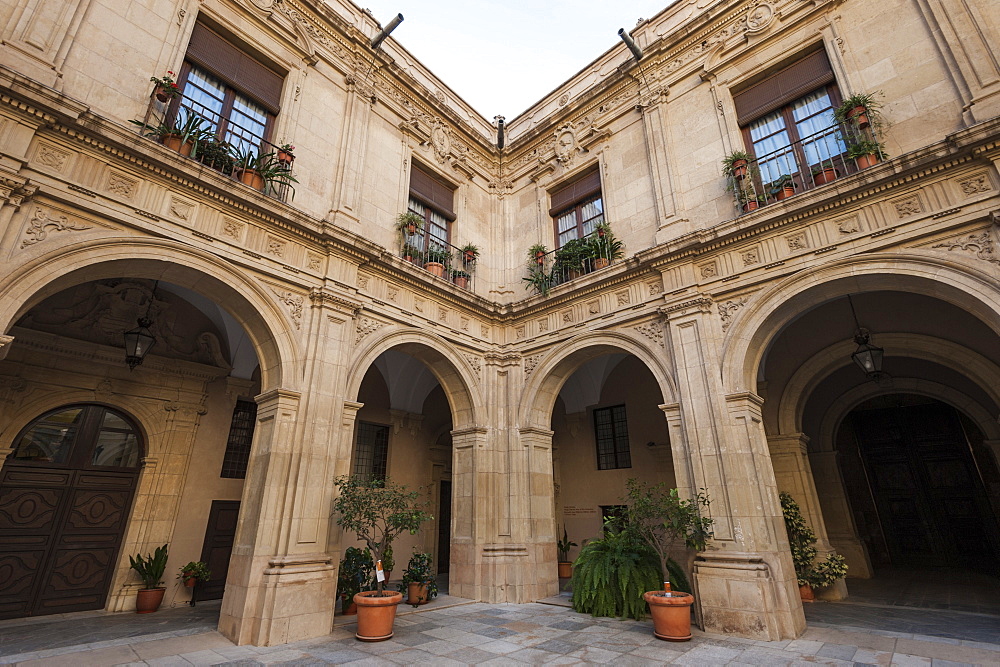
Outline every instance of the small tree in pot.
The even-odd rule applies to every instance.
[[[663,590],[646,592],[643,597],[649,603],[654,622],[654,634],[657,638],[672,641],[685,641],[690,639],[690,608],[694,601],[693,595],[682,590],[689,587],[684,571],[670,555],[673,549],[681,544],[696,550],[704,550],[709,537],[712,519],[701,515],[701,510],[708,507],[709,499],[703,490],[690,499],[681,499],[677,489],[670,489],[662,482],[652,486],[633,478],[627,481],[628,527],[658,553],[663,573],[676,584],[679,590],[675,591],[668,585]]]
[[[787,492],[781,492],[779,496],[793,561],[802,600],[810,602],[814,600],[813,587],[828,587],[847,574],[847,563],[842,555],[830,554],[823,561],[817,562],[816,536],[806,521],[797,502]]]
[[[366,544],[377,564],[382,561],[393,540],[406,530],[414,535],[423,522],[432,518],[419,500],[419,492],[411,491],[386,479],[367,479],[351,476],[340,476],[333,480],[340,493],[332,505],[339,526],[355,534],[358,540]],[[384,592],[384,577],[378,579],[376,590],[360,592],[353,597],[358,606],[358,630],[355,637],[363,641],[381,641],[391,638],[396,609],[403,596],[398,592]]]
[[[129,556],[131,569],[136,570],[145,587],[137,592],[136,613],[153,613],[158,609],[164,596],[165,588],[160,587],[167,563],[167,544],[157,548],[152,555],[148,554],[144,557],[140,553],[135,556]]]

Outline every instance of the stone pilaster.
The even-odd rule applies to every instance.
[[[816,489],[823,511],[827,536],[831,548],[845,557],[848,564],[850,576],[856,578],[872,578],[873,572],[867,552],[859,537],[857,529],[846,494],[837,452],[832,451],[811,452],[808,457],[813,471]],[[823,592],[822,597],[827,597],[827,593]],[[846,588],[843,581],[839,583]]]
[[[333,208],[328,215],[328,219],[335,224],[360,233],[360,216],[361,188],[363,179],[372,107],[376,99],[374,91],[367,81],[367,75],[352,73],[346,77],[347,90],[343,121],[343,130],[340,135],[340,144],[338,152],[337,169],[333,177],[336,188],[333,201]]]
[[[668,321],[680,396],[680,425],[670,419],[677,411],[666,405],[679,487],[686,496],[696,489],[705,489],[711,500],[709,512],[714,520],[714,538],[705,553],[699,554],[694,569],[696,599],[706,631],[730,633],[769,641],[799,636],[805,625],[761,416],[762,399],[752,393],[725,394],[721,381],[719,352],[722,332],[713,316],[712,299],[701,297],[662,309]],[[683,438],[674,438],[677,431],[683,432]]]

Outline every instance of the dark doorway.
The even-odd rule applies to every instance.
[[[138,427],[122,413],[100,405],[76,405],[56,409],[38,418],[19,434],[0,474],[0,619],[100,609],[104,607],[134,495],[142,452]]]
[[[240,501],[231,501],[213,500],[203,545],[201,560],[206,563],[211,573],[211,578],[207,581],[198,583],[197,596],[198,600],[208,600],[219,599],[223,597],[239,514]]]
[[[438,516],[438,538],[437,559],[438,563],[437,570],[439,574],[449,572],[451,535],[450,531],[451,517],[451,480],[441,480],[440,485]]]
[[[944,403],[906,396],[892,396],[863,405],[851,413],[848,423],[853,433],[863,470],[845,471],[856,516],[867,539],[874,566],[898,568],[929,568],[960,567],[995,573],[999,550],[996,519],[989,504],[981,476],[957,411]],[[891,402],[897,402],[896,407],[884,407]],[[858,488],[864,482],[868,488]]]

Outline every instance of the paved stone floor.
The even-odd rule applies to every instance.
[[[693,641],[673,644],[654,639],[650,622],[621,621],[580,615],[563,606],[545,604],[507,605],[483,604],[445,596],[416,611],[401,605],[393,640],[369,645],[353,638],[354,623],[339,616],[331,636],[276,647],[235,646],[214,630],[219,603],[204,603],[195,608],[166,609],[152,615],[118,614],[77,614],[62,618],[45,617],[0,622],[0,664],[39,665],[160,665],[365,664],[376,665],[411,664],[453,665],[468,664],[603,664],[626,665],[684,664],[701,665],[929,665],[933,667],[961,664],[1000,665],[1000,616],[945,610],[898,609],[870,604],[816,603],[806,608],[810,624],[804,636],[793,641],[765,642],[695,632]],[[937,635],[887,629],[917,623],[920,615],[937,620],[929,623]],[[890,612],[914,615],[906,619]],[[980,639],[960,639],[963,633]]]

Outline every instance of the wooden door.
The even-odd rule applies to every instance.
[[[100,405],[69,406],[43,415],[21,433],[0,474],[0,619],[98,609],[104,608],[127,521],[139,472],[139,431],[122,415]]]
[[[240,501],[231,501],[213,500],[203,545],[201,560],[206,563],[211,573],[211,578],[207,581],[198,583],[197,599],[202,600],[220,599],[223,597],[239,514]]]
[[[451,525],[451,480],[441,480],[440,485],[438,523],[437,573],[447,573],[450,567]]]

